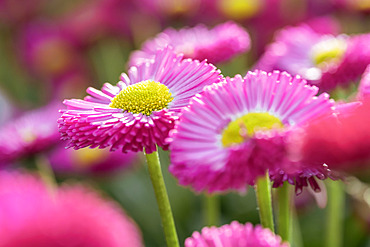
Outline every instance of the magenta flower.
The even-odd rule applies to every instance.
[[[338,85],[346,86],[352,81],[357,79],[364,71],[366,67],[370,62],[370,50],[368,45],[370,38],[369,34],[356,35],[351,37],[343,34],[338,36],[320,34],[314,31],[304,23],[302,26],[285,28],[276,35],[274,43],[268,46],[266,51],[257,64],[256,68],[270,71],[274,69],[285,70],[292,74],[298,74],[313,84],[317,85],[321,91],[333,90]]]
[[[326,163],[331,170],[342,172],[362,172],[370,167],[370,156],[369,152],[370,146],[370,134],[369,130],[370,118],[370,103],[369,99],[365,99],[361,105],[354,103],[346,104],[344,111],[339,113],[336,117],[325,118],[314,121],[304,128],[304,131],[292,143],[296,148],[294,149],[296,158],[308,163],[315,164]]]
[[[69,174],[81,174],[102,175],[114,172],[121,170],[130,168],[134,165],[134,161],[137,160],[137,155],[133,153],[110,152],[109,149],[96,149],[84,148],[79,150],[69,149],[65,149],[65,143],[63,143],[49,153],[48,157],[50,164],[56,173]]]
[[[64,31],[61,26],[54,24],[39,22],[29,23],[24,29],[22,29],[17,41],[18,49],[18,55],[28,70],[39,78],[43,78],[43,80],[55,80],[67,74],[79,72],[87,75],[86,62],[77,48],[71,36]]]
[[[20,158],[40,152],[51,147],[59,142],[59,135],[57,125],[57,120],[60,116],[59,110],[60,108],[60,104],[54,102],[44,107],[28,112],[17,118],[9,121],[0,128],[0,136],[1,140],[0,147],[0,164],[10,162]]]
[[[213,247],[215,246],[220,247],[289,247],[289,243],[282,243],[280,236],[276,235],[266,228],[263,228],[259,225],[255,227],[250,223],[246,223],[245,225],[241,224],[235,221],[228,225],[224,225],[220,227],[204,227],[201,232],[194,232],[191,237],[187,238],[185,241],[185,247]]]
[[[217,26],[210,30],[205,25],[199,25],[192,28],[185,28],[178,31],[174,29],[170,28],[157,35],[154,39],[149,40],[144,43],[141,50],[134,52],[131,56],[129,63],[131,65],[137,65],[153,58],[157,50],[169,45],[173,47],[176,53],[183,53],[185,57],[200,60],[206,59],[211,63],[217,63],[224,62],[239,54],[247,51],[250,47],[250,39],[248,33],[243,28],[232,22],[226,22]]]
[[[35,246],[39,247],[54,246],[105,246],[109,247],[128,246],[132,247],[143,246],[140,234],[136,226],[113,201],[101,198],[96,192],[81,186],[64,186],[51,192],[36,176],[18,172],[0,172],[0,213],[1,217],[0,232],[0,246],[14,247],[23,246]]]
[[[247,184],[254,184],[256,177],[264,174],[268,168],[273,171],[279,168],[292,172],[291,166],[294,162],[290,161],[287,156],[286,144],[290,128],[296,126],[304,124],[308,120],[319,116],[330,111],[334,101],[328,99],[328,94],[317,96],[318,88],[308,86],[305,80],[298,77],[291,77],[288,73],[275,71],[271,73],[258,71],[249,72],[244,79],[239,75],[232,79],[228,78],[223,83],[215,84],[205,88],[203,92],[192,99],[189,106],[184,109],[179,122],[171,133],[170,138],[171,164],[169,168],[172,174],[179,179],[180,185],[190,185],[197,191],[205,190],[209,192],[225,191],[231,189],[244,191]],[[288,181],[295,184],[299,180]],[[298,176],[295,170],[293,174]]]
[[[172,49],[167,48],[157,52],[153,62],[130,68],[128,75],[122,74],[121,79],[116,86],[105,83],[100,91],[90,87],[86,91],[92,96],[87,96],[84,100],[72,99],[64,102],[68,109],[62,110],[63,114],[59,121],[60,132],[63,140],[71,140],[68,146],[78,149],[90,146],[92,148],[96,147],[105,148],[110,146],[111,151],[119,150],[123,152],[132,151],[142,151],[144,147],[147,154],[156,150],[156,145],[165,149],[169,146],[164,140],[174,125],[174,121],[178,119],[178,115],[182,108],[188,104],[190,98],[202,90],[204,86],[220,81],[222,77],[213,65],[188,59],[183,60],[183,56],[175,54]]]

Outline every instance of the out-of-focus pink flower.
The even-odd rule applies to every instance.
[[[162,49],[167,46],[172,46],[176,53],[183,53],[185,58],[197,59],[201,61],[205,59],[211,63],[218,63],[227,61],[233,57],[249,50],[250,46],[250,39],[248,33],[240,26],[232,22],[225,22],[227,23],[220,24],[210,30],[205,25],[198,25],[192,28],[184,28],[178,31],[172,28],[169,28],[156,36],[156,37],[145,42],[140,50],[132,53],[129,63],[131,65],[139,65],[149,60],[152,60],[157,50]]]
[[[105,9],[100,6],[106,1],[99,0],[97,1],[86,1],[82,4],[76,7],[59,18],[58,24],[63,31],[68,34],[71,40],[79,47],[83,47],[92,43],[107,34],[107,29],[105,26],[104,18],[105,14],[104,13]]]
[[[292,143],[292,149],[298,159],[315,164],[326,163],[330,169],[335,171],[356,172],[366,169],[370,169],[370,133],[369,129],[370,123],[370,102],[367,98],[362,105],[352,104],[347,108],[343,114],[340,114],[336,117],[323,118],[313,122],[305,128],[303,132],[297,137],[297,141]]]
[[[323,91],[331,90],[339,85],[346,86],[352,81],[357,79],[364,71],[366,67],[370,62],[370,49],[368,45],[370,41],[370,34],[364,34],[352,36],[342,35],[337,36],[318,33],[306,24],[303,24],[297,27],[289,27],[282,30],[277,34],[273,43],[268,46],[266,51],[255,67],[263,70],[270,71],[274,69],[285,70],[292,74],[299,74],[313,84],[318,86]]]
[[[81,71],[87,74],[86,69],[86,64],[79,50],[77,49],[70,36],[62,30],[60,26],[48,23],[31,23],[24,28],[18,38],[18,54],[24,64],[30,72],[43,79],[58,81],[54,78],[59,78],[66,74],[73,73],[77,71]]]
[[[289,247],[289,243],[283,243],[280,236],[276,235],[266,228],[262,228],[260,225],[253,227],[252,223],[247,223],[244,225],[236,221],[231,222],[233,223],[219,227],[204,227],[201,232],[194,232],[191,237],[187,238],[185,241],[185,247],[211,247],[215,246],[220,247]]]
[[[65,149],[66,144],[64,142],[59,146],[48,155],[51,167],[53,168],[56,173],[69,174],[85,174],[102,175],[113,172],[116,172],[123,169],[127,169],[132,166],[137,156],[135,153],[129,153],[125,154],[121,152],[110,152],[109,149],[92,149],[86,148],[78,150],[70,149]]]
[[[42,183],[38,177],[29,174],[17,172],[4,172],[0,173],[0,246],[14,247],[25,246],[41,247],[54,246],[76,246],[119,247],[123,246],[132,247],[143,247],[140,234],[136,226],[114,202],[101,198],[95,191],[79,186],[66,185],[51,191]]]
[[[59,110],[61,106],[59,103],[53,102],[46,106],[26,113],[16,119],[10,120],[0,128],[0,163],[12,162],[16,159],[22,158],[26,156],[31,155],[49,148],[58,143],[60,139],[57,126],[57,120],[60,115]]]

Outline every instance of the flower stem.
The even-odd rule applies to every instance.
[[[292,200],[291,202],[292,196],[291,189],[290,185],[286,182],[285,182],[282,187],[281,187],[277,189],[278,197],[278,233],[281,237],[283,241],[291,242],[292,224]]]
[[[269,228],[273,233],[274,231],[274,226],[272,210],[271,193],[271,188],[269,176],[267,171],[265,175],[265,176],[257,178],[256,184],[255,187],[256,197],[259,210],[260,221],[262,225],[265,228]]]
[[[148,168],[151,180],[154,190],[157,201],[164,231],[167,244],[168,247],[179,247],[179,243],[173,217],[169,200],[162,173],[158,153],[157,151],[150,154],[145,154],[148,165]]]
[[[325,247],[342,247],[343,225],[343,217],[345,205],[345,192],[343,188],[343,185],[341,181],[332,181],[328,180],[326,184],[327,184],[328,198],[328,203],[326,213],[327,213],[326,228],[326,242]]]
[[[48,159],[45,156],[41,155],[40,155],[35,158],[35,163],[38,170],[38,172],[43,182],[44,182],[48,189],[51,194],[53,193],[57,186],[57,184],[55,176]]]
[[[216,226],[219,224],[220,212],[220,199],[219,195],[213,195],[205,194],[203,197],[203,209],[204,219],[205,225],[210,226]]]

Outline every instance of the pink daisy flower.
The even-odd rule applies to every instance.
[[[173,175],[178,178],[181,185],[190,185],[197,191],[205,190],[209,192],[225,191],[231,189],[244,191],[247,184],[254,184],[256,177],[264,174],[267,169],[273,170],[287,167],[287,170],[295,170],[289,167],[294,163],[287,159],[286,140],[291,127],[303,124],[308,120],[319,116],[330,111],[334,101],[328,99],[328,94],[317,96],[318,88],[307,85],[306,81],[297,76],[293,77],[284,72],[267,73],[262,71],[249,72],[244,79],[239,75],[232,79],[227,78],[225,82],[206,87],[203,92],[192,99],[189,106],[183,110],[181,118],[169,137],[171,156],[171,164],[169,168]],[[291,181],[295,185],[295,180]]]
[[[167,150],[168,145],[164,140],[168,136],[168,132],[172,129],[181,109],[187,105],[191,97],[202,90],[204,86],[220,81],[222,77],[213,65],[188,59],[183,60],[183,56],[175,54],[171,48],[167,48],[156,53],[154,60],[136,67],[131,67],[128,74],[122,74],[116,87],[105,82],[101,90],[88,87],[87,92],[91,95],[82,100],[75,99],[63,101],[68,108],[67,110],[61,110],[63,114],[59,120],[59,127],[63,140],[71,140],[68,146],[78,149],[90,146],[92,148],[98,147],[103,148],[110,146],[111,151],[119,150],[123,152],[132,151],[142,151],[144,147],[147,154],[156,150],[157,145]]]
[[[65,149],[66,145],[63,143],[47,155],[51,166],[56,173],[69,174],[81,174],[102,175],[107,174],[132,167],[137,159],[137,155],[133,153],[110,152],[109,149],[96,149],[84,148],[79,150],[69,149]]]
[[[0,213],[1,217],[0,232],[0,246],[14,247],[23,246],[33,246],[37,247],[56,246],[105,246],[109,247],[128,246],[132,247],[143,246],[140,233],[136,226],[114,202],[102,198],[95,192],[81,186],[64,186],[51,192],[46,187],[36,176],[18,172],[0,172]]]
[[[358,94],[357,97],[361,99],[366,98],[370,96],[370,65],[368,65],[365,71],[362,76],[359,86],[358,90]]]
[[[301,160],[307,163],[318,164],[325,162],[333,171],[356,172],[360,172],[370,168],[370,134],[369,130],[370,120],[370,103],[369,99],[365,99],[360,106],[353,103],[347,104],[344,112],[335,117],[319,119],[307,126],[291,145],[295,146],[296,158]]]
[[[190,237],[185,240],[185,247],[215,247],[213,246],[222,247],[289,247],[289,243],[283,243],[280,236],[276,235],[266,228],[262,228],[259,224],[255,228],[251,223],[247,223],[244,225],[234,220],[231,224],[220,226],[222,227],[204,227],[201,232],[194,232],[191,237]]]
[[[54,102],[44,107],[31,111],[25,113],[21,116],[6,123],[0,128],[0,136],[1,140],[0,147],[0,164],[10,162],[20,158],[40,152],[51,147],[59,142],[59,135],[57,125],[57,120],[60,116],[59,110],[60,108],[60,104]]]
[[[225,22],[227,23],[220,24],[210,30],[205,25],[198,25],[192,28],[185,28],[178,31],[172,28],[169,28],[159,34],[153,39],[146,41],[143,45],[141,50],[132,53],[129,63],[131,65],[137,65],[152,59],[158,49],[162,49],[168,45],[173,47],[176,53],[183,53],[185,58],[190,58],[200,60],[207,59],[209,62],[214,64],[226,61],[237,55],[247,51],[250,47],[250,39],[248,33],[243,28],[232,22]]]
[[[71,36],[62,30],[62,27],[55,24],[40,22],[29,23],[24,29],[22,29],[17,41],[18,49],[18,55],[28,70],[37,76],[49,80],[54,79],[62,76],[68,73],[77,72],[82,72],[87,75],[86,63],[82,55],[77,48],[72,40]]]
[[[317,85],[321,91],[326,91],[334,89],[338,85],[346,86],[351,82],[361,76],[367,66],[370,62],[370,49],[368,45],[370,41],[370,34],[355,35],[351,37],[343,34],[338,36],[319,34],[304,24],[300,26],[285,28],[275,36],[275,41],[269,45],[266,51],[257,64],[256,68],[270,71],[275,69],[284,70],[292,74],[298,74],[313,84]]]

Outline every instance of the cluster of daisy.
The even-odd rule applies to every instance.
[[[210,197],[233,192],[242,194],[254,187],[260,215],[260,225],[234,221],[221,227],[209,226],[187,238],[184,243],[185,247],[288,247],[292,243],[289,231],[292,206],[291,199],[307,190],[314,194],[320,206],[324,208],[327,200],[324,180],[345,180],[348,174],[360,173],[370,165],[369,141],[370,109],[370,33],[352,35],[341,33],[334,19],[323,17],[297,24],[296,20],[306,19],[316,11],[313,6],[326,10],[348,8],[366,13],[367,7],[357,1],[334,1],[329,5],[311,4],[304,18],[298,15],[287,21],[273,8],[283,8],[279,0],[251,1],[227,0],[211,1],[142,1],[122,3],[116,0],[95,1],[88,12],[62,19],[57,28],[40,22],[26,26],[21,33],[22,41],[16,44],[23,55],[23,63],[40,78],[52,81],[56,89],[50,98],[58,98],[68,90],[63,81],[75,81],[89,73],[85,60],[78,50],[89,45],[103,33],[125,35],[135,41],[135,26],[142,28],[145,18],[157,17],[158,23],[190,14],[195,21],[210,18],[213,14],[230,20],[210,28],[205,23],[180,29],[168,28],[142,43],[141,48],[129,54],[127,72],[120,74],[118,83],[104,83],[100,89],[89,86],[83,99],[65,99],[62,104],[56,99],[46,106],[21,115],[0,127],[0,214],[0,246],[143,246],[142,236],[137,226],[118,205],[86,186],[64,183],[59,186],[51,180],[50,169],[66,176],[71,174],[90,175],[112,174],[120,169],[131,167],[138,159],[137,153],[145,153],[168,247],[178,247],[179,243],[162,175],[158,154],[159,148],[168,152],[170,163],[168,169],[180,185]],[[232,76],[225,76],[222,66],[246,52],[258,57],[250,68]],[[40,175],[30,174],[21,169],[10,172],[11,167],[29,158],[40,170]],[[276,188],[279,211],[277,217],[272,217],[270,188]],[[192,9],[210,8],[203,16]],[[142,23],[138,20],[137,13],[147,14]],[[12,13],[2,17],[0,3],[0,18],[13,19]],[[82,26],[70,25],[82,18]],[[148,5],[151,11],[139,8],[141,4]],[[279,27],[292,23],[296,24],[276,31]],[[248,33],[244,27],[251,24],[252,28]],[[278,221],[277,235],[273,224]],[[343,92],[352,94],[341,98]],[[286,220],[279,217],[286,212]]]
[[[304,25],[284,30],[276,35],[276,43],[272,43],[255,67],[261,70],[250,71],[244,76],[224,77],[218,69],[203,58],[216,62],[226,60],[250,47],[249,35],[235,24],[229,22],[218,26],[208,32],[203,25],[177,31],[169,29],[146,42],[141,50],[133,53],[129,62],[131,66],[127,73],[121,74],[119,82],[114,86],[106,82],[101,89],[87,88],[88,95],[83,100],[75,99],[63,101],[67,107],[58,122],[62,138],[69,141],[68,147],[78,149],[87,147],[96,148],[110,147],[110,151],[131,152],[143,151],[147,154],[157,151],[157,147],[170,151],[171,162],[169,169],[182,186],[190,186],[197,192],[219,193],[233,190],[244,192],[248,185],[255,185],[257,180],[268,172],[274,187],[281,187],[285,181],[295,186],[296,194],[300,194],[303,188],[309,186],[316,192],[320,191],[318,180],[330,178],[335,180],[341,176],[331,169],[339,167],[326,156],[327,148],[323,149],[316,142],[323,143],[322,139],[315,139],[317,133],[310,124],[322,127],[322,120],[330,127],[334,121],[345,121],[348,114],[359,114],[353,111],[362,103],[336,104],[326,92],[318,95],[319,91],[326,91],[360,76],[370,62],[370,54],[367,50],[368,35],[352,36],[321,34]],[[199,243],[216,240],[199,240],[197,235],[187,242],[187,246],[204,246]],[[312,146],[322,150],[323,155],[312,155]],[[366,94],[366,86],[362,86],[361,94]],[[362,85],[368,79],[365,74]]]

